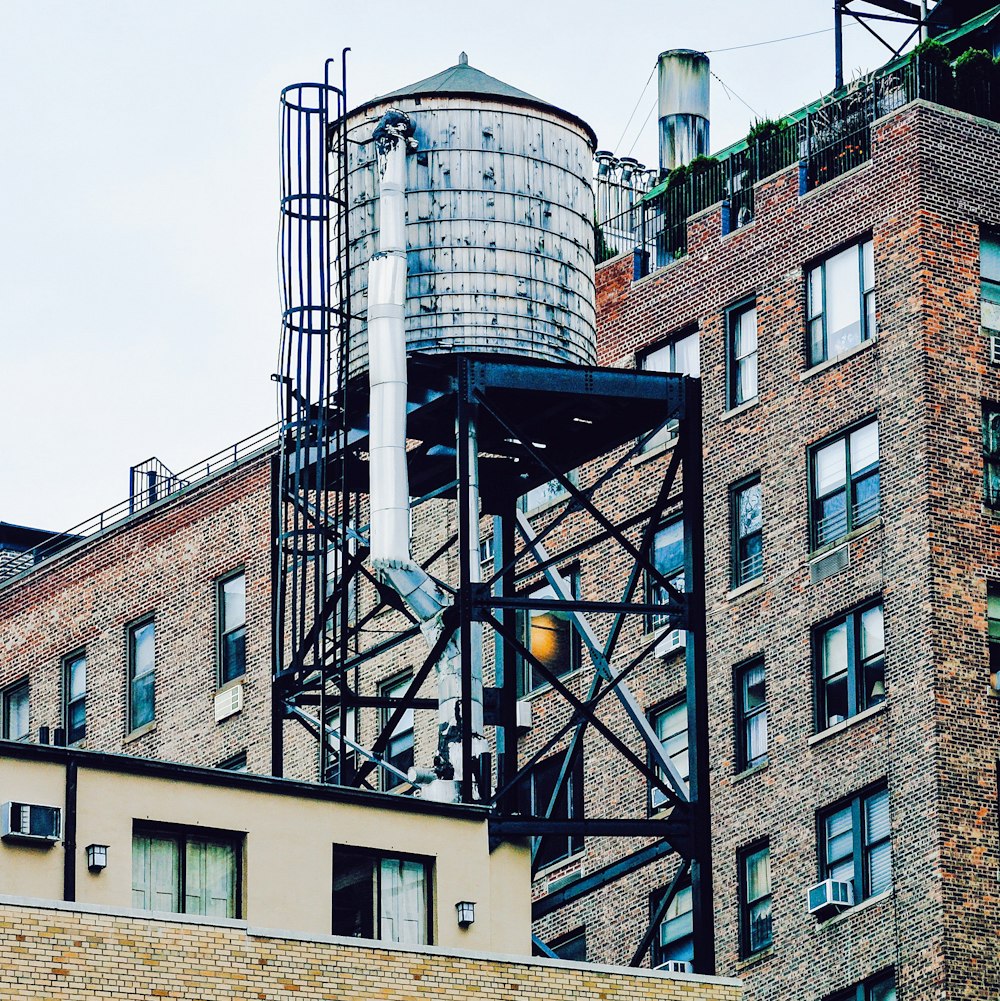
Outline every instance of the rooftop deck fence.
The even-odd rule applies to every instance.
[[[872,151],[871,138],[873,122],[919,98],[1000,122],[1000,69],[992,65],[957,67],[915,54],[904,64],[858,80],[843,94],[810,110],[803,118],[719,160],[703,160],[656,192],[612,219],[600,221],[597,227],[597,256],[599,263],[625,251],[635,252],[637,277],[687,254],[687,220],[693,215],[721,201],[723,236],[750,223],[755,216],[754,184],[770,175],[798,163],[800,193],[806,193],[870,160]]]

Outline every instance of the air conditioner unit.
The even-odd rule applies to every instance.
[[[61,808],[14,802],[5,802],[0,809],[0,835],[4,840],[40,842],[51,844],[59,840],[61,833]]]
[[[689,961],[672,960],[668,960],[656,966],[655,969],[657,970],[675,973],[692,973],[692,965]]]
[[[528,700],[522,699],[517,701],[516,708],[516,726],[519,731],[526,731],[531,729],[532,725],[532,703]]]
[[[993,333],[989,335],[989,359],[991,364],[1000,365],[1000,334]]]
[[[216,694],[214,701],[215,722],[218,723],[242,710],[243,706],[243,684],[239,683]]]
[[[831,879],[827,879],[807,889],[808,911],[821,919],[831,916],[853,906],[854,902],[853,887],[850,882]]]
[[[685,649],[686,645],[686,630],[674,629],[664,634],[654,648],[654,654],[659,657],[666,657],[675,651]]]

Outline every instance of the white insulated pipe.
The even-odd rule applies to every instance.
[[[407,269],[405,226],[406,150],[416,146],[409,118],[400,111],[388,111],[372,134],[378,151],[380,224],[378,250],[369,263],[368,312],[370,407],[370,543],[373,565],[381,579],[396,590],[421,620],[426,643],[433,648],[441,633],[442,613],[453,601],[411,557],[409,536],[410,514],[406,445],[407,372],[405,330],[405,304]],[[458,783],[462,778],[462,728],[471,724],[475,759],[485,751],[481,651],[481,624],[478,629],[465,641],[473,643],[472,719],[459,722],[461,698],[461,652],[455,637],[451,637],[437,665],[439,716],[439,743],[433,779],[425,788],[428,799],[458,799]],[[473,437],[470,512],[475,538],[472,571],[478,574],[478,480]],[[411,781],[427,782],[427,773],[415,770]]]

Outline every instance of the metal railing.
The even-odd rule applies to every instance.
[[[759,180],[799,162],[800,166],[800,194],[817,187],[870,160],[872,152],[871,128],[874,122],[919,98],[1000,122],[1000,68],[982,65],[973,70],[953,70],[951,65],[915,53],[906,63],[861,79],[840,95],[810,110],[799,122],[791,123],[714,163],[699,163],[695,170],[613,219],[597,225],[616,255],[632,247],[640,254],[645,268],[659,268],[687,254],[687,224],[689,217],[715,203],[723,202],[722,225],[724,234],[748,224],[755,218],[754,186]],[[599,261],[614,255],[598,255]]]
[[[106,509],[64,532],[57,533],[34,547],[21,552],[6,554],[7,558],[0,560],[0,584],[29,570],[43,561],[76,543],[122,523],[149,507],[153,503],[158,503],[213,475],[235,466],[261,452],[278,444],[278,424],[273,424],[215,453],[178,474],[169,474],[169,478],[157,479],[155,497],[147,493],[139,499],[131,492],[128,498]],[[147,462],[131,469],[145,469]]]
[[[761,576],[763,571],[763,555],[762,551],[758,551],[747,556],[740,560],[738,569],[739,575],[738,583],[742,584]]]

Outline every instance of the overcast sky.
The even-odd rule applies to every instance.
[[[831,1],[662,0],[648,5],[583,0],[507,0],[503,3],[307,0],[0,0],[0,339],[0,520],[53,529],[67,529],[128,495],[128,467],[153,455],[177,471],[277,419],[270,373],[275,370],[279,329],[275,252],[277,224],[277,100],[283,84],[321,78],[324,60],[349,45],[349,93],[352,105],[452,66],[465,49],[473,66],[582,117],[594,127],[602,146],[653,164],[656,158],[655,81],[647,82],[659,51],[682,46],[712,52],[712,147],[718,149],[743,135],[755,116],[779,117],[831,89],[834,73]],[[845,32],[846,75],[878,65],[889,55],[857,27]],[[809,32],[821,33],[770,45],[717,51]]]

